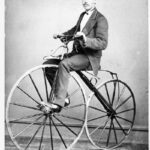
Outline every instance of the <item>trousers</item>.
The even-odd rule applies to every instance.
[[[53,89],[54,87],[54,91],[55,103],[62,105],[64,104],[64,101],[67,95],[67,91],[69,83],[69,79],[70,75],[69,73],[72,71],[75,71],[84,70],[90,67],[90,63],[89,59],[86,55],[82,54],[76,54],[70,57],[67,57],[60,61],[58,65],[58,70],[55,68],[47,68],[46,71],[46,76],[51,86],[53,85],[54,79],[55,74],[56,74],[55,83]],[[47,61],[43,63],[45,64],[49,64],[49,61]]]

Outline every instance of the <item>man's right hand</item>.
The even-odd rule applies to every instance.
[[[82,32],[77,32],[75,36],[75,38],[80,38],[80,36],[84,43],[85,41],[86,43],[86,37],[84,33]]]
[[[55,39],[57,39],[59,34],[54,34],[53,37]]]
[[[53,37],[54,39],[61,38],[62,38],[66,35],[62,34],[54,34]]]
[[[55,39],[59,38],[61,41],[62,42],[66,42],[67,41],[65,35],[63,34],[54,34],[53,37]]]

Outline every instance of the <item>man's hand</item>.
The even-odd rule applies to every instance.
[[[84,33],[82,32],[77,32],[75,36],[76,37],[83,37],[83,42],[86,42],[86,37]]]
[[[66,39],[64,34],[54,34],[53,37],[55,39],[59,38],[61,41],[62,42],[66,42]]]

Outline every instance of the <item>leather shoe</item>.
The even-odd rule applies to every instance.
[[[70,99],[69,98],[65,98],[64,108],[65,107],[66,107],[70,105]]]
[[[54,112],[59,113],[61,111],[62,107],[62,106],[59,105],[54,103],[41,102],[37,107],[38,107],[43,111],[47,113],[50,112]]]
[[[59,112],[61,111],[62,107],[62,106],[59,105],[54,103],[51,103],[49,107],[50,107],[52,112],[60,113]]]

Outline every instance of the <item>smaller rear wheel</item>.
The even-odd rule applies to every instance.
[[[129,86],[125,83],[119,80],[111,80],[106,82],[105,82],[97,87],[98,90],[112,108],[113,108],[114,112],[108,111],[106,111],[100,102],[97,98],[94,93],[91,94],[88,103],[88,107],[87,120],[86,129],[87,135],[92,143],[96,148],[103,149],[112,149],[118,147],[129,134],[133,126],[135,118],[136,108],[134,95]]]

